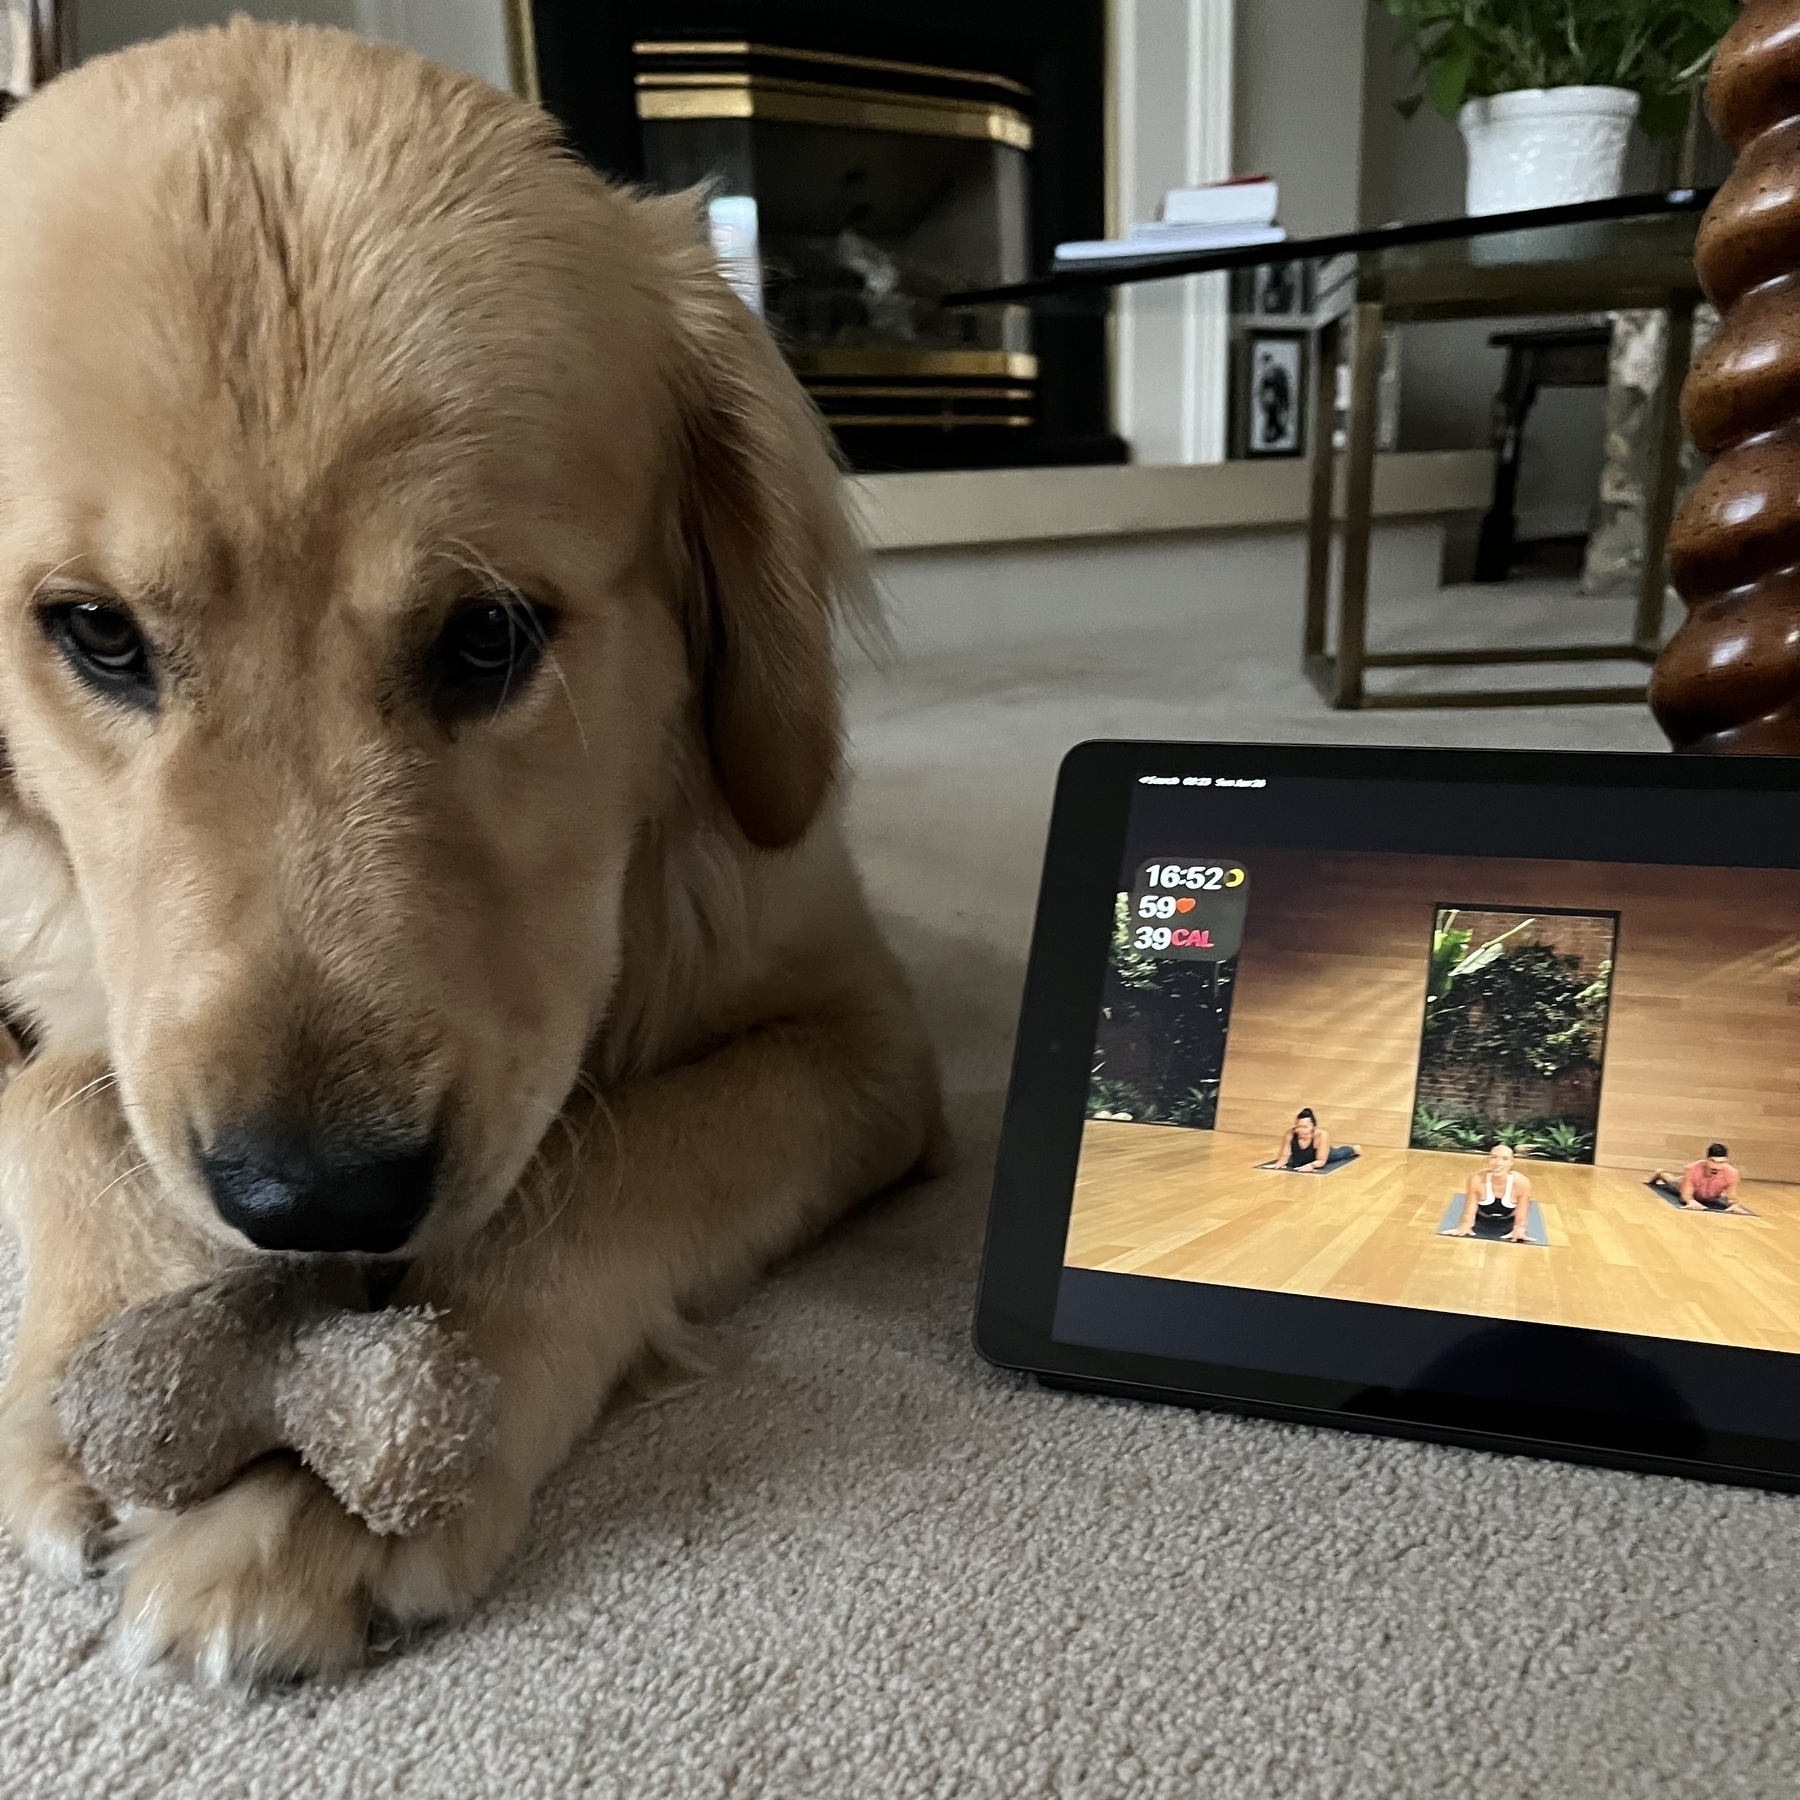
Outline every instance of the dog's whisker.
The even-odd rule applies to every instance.
[[[557,1223],[566,1207],[573,1188],[557,1183],[552,1166],[540,1153],[535,1160],[542,1190],[547,1199],[543,1217],[516,1247],[522,1250],[543,1236]]]
[[[124,1182],[148,1171],[151,1165],[147,1159],[140,1159],[123,1171],[92,1197],[93,1202],[97,1202],[105,1197]]]
[[[622,1192],[625,1167],[624,1141],[614,1109],[596,1086],[592,1092],[596,1112],[605,1121],[612,1139],[613,1154],[612,1158],[613,1178],[607,1204],[609,1209],[616,1206]]]
[[[28,600],[33,602],[67,569],[80,559],[76,556],[71,556],[46,571],[34,585]]]
[[[531,1213],[541,1194],[553,1192],[550,1166],[540,1149],[534,1150],[514,1191],[518,1217],[523,1219]],[[563,1209],[563,1202],[553,1202],[546,1210],[545,1217],[507,1247],[507,1257],[509,1262],[554,1226]]]
[[[553,1229],[575,1197],[586,1167],[582,1154],[588,1134],[587,1126],[578,1132],[565,1107],[559,1108],[550,1123],[560,1129],[568,1146],[566,1178],[543,1219],[511,1247],[515,1255]],[[594,1111],[605,1119],[614,1141],[614,1183],[608,1205],[616,1202],[623,1178],[622,1140],[614,1113],[596,1084],[582,1073],[574,1085],[590,1098]],[[540,1144],[526,1164],[527,1172],[539,1171],[548,1185],[552,1179],[551,1165]]]
[[[554,676],[561,688],[579,739],[584,757],[590,754],[586,733],[575,706],[572,693],[561,665],[550,646],[548,639],[533,619],[532,624],[538,635],[540,652],[546,665]]]
[[[117,1077],[115,1072],[109,1070],[65,1097],[47,1110],[44,1116],[47,1119],[55,1116],[76,1103],[112,1085],[116,1085]]]

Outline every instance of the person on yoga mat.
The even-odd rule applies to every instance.
[[[1311,1108],[1302,1108],[1285,1135],[1271,1166],[1295,1172],[1319,1172],[1357,1156],[1360,1150],[1355,1145],[1332,1146],[1327,1133]]]
[[[1705,1157],[1688,1165],[1678,1178],[1669,1171],[1659,1170],[1650,1178],[1650,1185],[1679,1201],[1685,1209],[1749,1215],[1749,1209],[1738,1200],[1739,1171],[1728,1161],[1729,1152],[1726,1144],[1715,1142],[1708,1146]]]
[[[1464,1212],[1457,1229],[1445,1235],[1456,1237],[1474,1237],[1477,1221],[1506,1227],[1505,1241],[1526,1243],[1532,1187],[1531,1180],[1515,1167],[1515,1153],[1511,1145],[1497,1143],[1489,1149],[1483,1167],[1466,1183]]]

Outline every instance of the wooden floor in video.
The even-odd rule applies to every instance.
[[[1437,1232],[1451,1197],[1480,1164],[1474,1156],[1365,1147],[1361,1158],[1323,1177],[1254,1169],[1273,1147],[1258,1138],[1092,1119],[1086,1123],[1066,1255],[1073,1266],[1478,1315],[1800,1352],[1800,1185],[1746,1182],[1739,1195],[1757,1217],[1694,1214],[1672,1207],[1644,1186],[1642,1173],[1531,1161],[1525,1164],[1540,1206],[1549,1247],[1440,1237]]]

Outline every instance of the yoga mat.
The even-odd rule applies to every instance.
[[[1646,1187],[1673,1208],[1686,1212],[1691,1210],[1684,1206],[1679,1196],[1679,1191],[1664,1188],[1652,1182],[1644,1182]],[[1707,1208],[1703,1206],[1701,1210],[1717,1216],[1756,1216],[1752,1210],[1746,1208],[1745,1214],[1733,1215],[1724,1212],[1724,1209]]]
[[[1347,1166],[1358,1158],[1358,1152],[1352,1151],[1349,1155],[1331,1162],[1323,1169],[1302,1168],[1298,1169],[1287,1169],[1282,1163],[1273,1161],[1255,1165],[1256,1169],[1314,1175],[1327,1175]]]
[[[1526,1227],[1526,1242],[1541,1247],[1548,1247],[1548,1240],[1538,1204],[1535,1200],[1528,1203]],[[1465,1193],[1455,1193],[1438,1226],[1438,1235],[1448,1235],[1457,1229],[1466,1201]],[[1475,1239],[1482,1241],[1505,1241],[1507,1233],[1504,1229],[1487,1223],[1478,1217],[1475,1226]]]

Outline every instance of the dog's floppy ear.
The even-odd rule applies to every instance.
[[[842,504],[838,466],[825,428],[760,321],[717,273],[693,196],[654,202],[670,232],[669,254],[677,273],[675,317],[681,392],[681,525],[687,569],[687,632],[714,779],[748,841],[762,848],[782,848],[802,837],[833,786],[840,758],[841,714],[832,632],[840,607],[868,606],[866,574]]]

